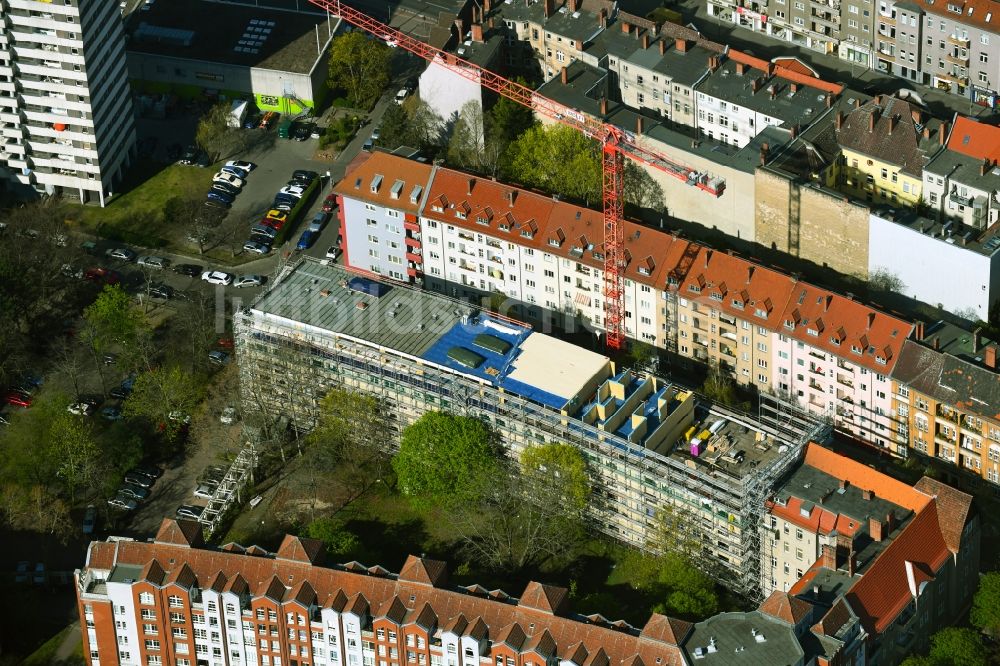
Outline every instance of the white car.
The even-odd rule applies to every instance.
[[[163,257],[151,256],[140,256],[137,260],[137,265],[147,267],[149,268],[162,269],[166,268],[169,264],[169,260]]]
[[[213,182],[219,182],[224,183],[238,189],[242,188],[245,182],[240,178],[230,173],[220,171],[213,176]]]
[[[269,253],[271,249],[270,245],[258,241],[250,240],[243,245],[243,250],[261,255],[265,255]]]
[[[327,259],[335,260],[340,256],[341,250],[335,246],[331,246],[327,251],[325,255]]]
[[[256,168],[256,164],[248,161],[236,160],[231,160],[226,162],[225,166],[230,167],[238,168],[248,172],[252,171]]]
[[[67,407],[68,412],[76,415],[87,416],[92,415],[95,406],[87,402],[78,402],[72,404]]]
[[[217,483],[206,482],[199,485],[193,492],[194,496],[210,500],[213,498],[215,491],[218,487]]]
[[[107,257],[127,262],[135,260],[136,256],[135,252],[127,248],[120,247],[109,249],[106,253]]]
[[[285,194],[293,196],[299,198],[301,198],[305,191],[303,187],[293,185],[289,185],[284,187],[279,190],[279,194]]]
[[[263,286],[264,280],[263,276],[251,274],[247,275],[241,275],[234,281],[233,286],[238,288],[249,287]]]
[[[220,418],[220,423],[227,425],[231,425],[235,422],[236,418],[236,411],[235,407],[229,406],[222,411]]]
[[[233,275],[220,271],[206,271],[202,273],[201,279],[211,284],[228,286],[233,280]]]
[[[181,505],[176,511],[176,517],[181,519],[198,520],[203,512],[205,507],[194,505]]]
[[[396,104],[403,104],[405,100],[406,100],[410,93],[409,89],[405,88],[401,88],[397,93],[395,97]]]
[[[108,500],[108,504],[116,508],[127,510],[134,510],[138,505],[137,501],[130,497],[119,494],[119,495],[114,498]]]

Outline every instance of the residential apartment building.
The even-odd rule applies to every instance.
[[[908,322],[749,261],[690,242],[661,231],[625,223],[625,335],[678,355],[681,362],[714,363],[732,373],[738,383],[794,400],[812,414],[830,417],[848,435],[889,448],[892,434],[891,383],[888,376],[914,326]],[[487,299],[502,313],[540,325],[544,329],[603,331],[603,218],[599,212],[465,173],[435,166],[423,187],[410,178],[412,161],[378,152],[350,171],[334,189],[341,197],[341,234],[346,240],[344,265],[367,273],[388,275],[371,260],[370,251],[377,246],[380,259],[409,271],[405,281],[454,297]],[[400,192],[405,238],[386,241],[372,225],[373,186],[387,187],[390,182]]]
[[[774,572],[765,584],[780,587],[791,582],[784,574],[784,566],[804,573],[787,589],[790,596],[830,610],[824,619],[843,628],[856,618],[858,626],[853,628],[854,662],[882,666],[897,664],[910,655],[927,651],[931,628],[952,624],[962,616],[978,584],[981,531],[979,517],[971,506],[972,496],[925,476],[912,487],[878,472],[861,463],[810,444],[803,463],[769,503],[762,538],[763,569]]]
[[[835,97],[843,90],[843,86],[824,82],[811,70],[797,60],[788,59],[786,64],[776,64],[736,51],[729,50],[727,58],[721,59],[716,67],[711,67],[711,73],[695,86],[697,98],[697,128],[700,134],[727,144],[743,147],[769,126],[781,127],[790,131],[793,138],[803,129],[827,113]]]
[[[982,485],[996,489],[1000,481],[1000,369],[997,363],[998,344],[984,339],[979,331],[968,332],[939,322],[916,341],[907,341],[903,348],[900,361],[893,370],[893,410],[898,415],[895,439],[902,455],[922,455],[949,463],[965,474],[964,479],[975,479],[974,487]]]
[[[517,597],[477,585],[450,585],[445,562],[409,556],[396,574],[381,566],[366,567],[358,563],[324,565],[322,542],[287,535],[276,552],[231,543],[214,550],[203,544],[198,523],[165,519],[155,537],[145,542],[118,537],[89,545],[86,564],[75,576],[80,616],[87,626],[83,633],[84,653],[93,666],[202,665],[219,666],[295,664],[317,666],[406,663],[429,666],[559,664],[563,666],[610,666],[614,664],[680,666],[686,663],[677,644],[690,630],[690,624],[654,613],[641,629],[618,620],[613,624],[597,613],[588,617],[571,613],[568,590],[531,581]]]
[[[844,30],[845,14],[852,22],[850,35],[867,34],[860,26],[861,20],[870,21],[872,14],[871,0],[862,0],[843,2],[836,0],[708,0],[707,5],[708,14],[716,19],[823,53],[837,53],[840,42],[848,33]],[[869,34],[867,40],[858,40],[862,43],[871,39]]]
[[[1000,171],[996,168],[1000,157],[1000,128],[966,117],[956,115],[945,149],[940,151],[924,168],[923,199],[936,218],[942,221],[955,221],[978,232],[984,231],[1000,219],[1000,201],[995,193],[1000,189]]]
[[[778,416],[754,419],[701,402],[688,390],[642,372],[618,369],[604,356],[538,332],[514,319],[482,310],[478,305],[400,284],[361,276],[315,260],[302,260],[236,318],[234,329],[245,409],[287,419],[300,431],[314,427],[322,397],[333,385],[377,395],[385,402],[387,421],[396,435],[429,410],[454,410],[489,422],[514,460],[533,444],[558,441],[578,447],[588,460],[593,489],[589,510],[594,527],[630,545],[643,546],[650,541],[657,512],[667,507],[693,517],[690,526],[714,575],[752,597],[758,584],[756,544],[762,502],[809,437],[825,438],[829,427],[789,407]]]
[[[0,129],[0,170],[9,181],[31,187],[41,194],[73,197],[84,202],[95,201],[103,205],[132,158],[136,138],[131,96],[126,70],[122,24],[117,4],[109,1],[69,0],[60,4],[21,0],[4,0],[0,5]]]

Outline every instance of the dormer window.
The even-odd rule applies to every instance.
[[[521,236],[529,239],[533,238],[533,233],[530,229],[525,229],[520,232]]]
[[[761,308],[756,308],[755,311],[756,316],[760,317],[761,318],[767,318],[767,311]]]
[[[696,293],[700,293],[702,291],[701,290],[700,286],[692,284],[693,285],[689,285],[689,291]]]
[[[885,365],[887,364],[887,360],[885,357],[881,356],[876,356],[876,362],[881,365]]]
[[[549,245],[555,247],[559,247],[561,244],[560,240],[556,238],[551,238],[547,241]]]
[[[720,303],[723,299],[723,295],[718,292],[714,292],[710,294],[710,296],[713,300],[720,301]]]
[[[484,225],[488,225],[489,221],[485,216],[479,215],[476,219],[477,224]]]
[[[733,299],[731,302],[733,307],[742,310],[744,306],[742,301],[738,299]]]
[[[500,231],[507,231],[511,230],[509,225],[505,223],[501,223],[498,227]]]
[[[463,220],[467,219],[467,214],[463,211],[456,209],[455,211],[455,215],[458,219],[462,219]]]
[[[639,266],[637,270],[639,274],[644,276],[648,276],[650,275],[650,271],[648,267],[644,266]]]
[[[794,330],[795,326],[795,324],[793,320],[785,320],[784,323],[784,327],[789,330]]]
[[[841,342],[840,339],[835,336],[831,336],[830,340],[831,344],[835,345],[836,346],[840,346]]]
[[[431,211],[439,213],[443,213],[443,208],[440,204],[435,204],[431,206]]]
[[[820,332],[816,329],[812,328],[807,328],[807,332],[810,336],[817,337],[818,337],[819,333]]]
[[[851,347],[851,351],[856,354],[860,355],[863,354],[863,349],[860,347],[856,345],[852,345]]]

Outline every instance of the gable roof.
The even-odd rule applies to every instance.
[[[960,551],[962,534],[970,514],[972,500],[972,496],[934,479],[924,476],[913,486],[918,490],[934,497],[940,519],[942,534],[950,552],[956,554]]]
[[[813,608],[812,604],[800,598],[776,589],[759,607],[759,611],[794,626],[800,623],[811,615]]]
[[[678,646],[691,629],[691,623],[657,613],[653,613],[639,634],[644,638]]]
[[[201,524],[195,521],[164,518],[154,538],[154,542],[184,545],[191,547],[200,546],[203,542]]]
[[[352,162],[345,176],[334,186],[333,191],[342,195],[413,214],[417,214],[426,194],[426,188],[432,169],[430,165],[412,160],[405,160],[407,166],[404,172],[395,167],[401,157],[377,151],[369,154],[367,159],[359,159]],[[413,202],[413,195],[419,185],[418,197]]]
[[[1000,421],[1000,377],[997,373],[946,353],[935,350],[908,339],[901,350],[900,361],[890,375],[902,384],[939,402],[956,407],[960,410]]]
[[[323,552],[324,547],[322,542],[318,540],[290,535],[286,535],[283,540],[277,552],[277,557],[290,560],[310,563],[314,564],[318,562]]]
[[[843,627],[856,617],[844,597],[840,596],[812,629],[814,632],[831,637],[835,637]]]
[[[948,149],[973,158],[980,159],[1000,160],[1000,127],[983,123],[969,117],[956,116],[951,134],[947,144]],[[998,26],[1000,26],[1000,8],[998,8]]]
[[[447,564],[441,561],[409,555],[399,573],[399,580],[425,584],[433,586],[443,584],[447,577]]]
[[[914,4],[927,13],[944,16],[957,23],[976,26],[984,29],[989,32],[997,32],[1000,27],[1000,13],[995,2],[991,0],[951,0],[946,3],[936,3],[932,0],[913,0]],[[955,6],[959,8],[958,13],[947,10],[948,6]]]
[[[391,599],[387,600],[380,606],[375,614],[376,619],[385,618],[396,624],[401,624],[405,618],[406,612],[406,607],[398,596],[393,596]]]
[[[556,615],[561,613],[568,598],[568,592],[565,588],[547,585],[532,581],[528,583],[519,601],[519,606],[531,608]]]
[[[844,148],[890,164],[898,165],[903,172],[919,178],[923,173],[924,155],[919,146],[920,138],[912,117],[913,109],[908,102],[894,97],[888,97],[880,101],[876,98],[862,105],[848,114],[837,134],[840,145]],[[874,127],[869,128],[874,116]]]

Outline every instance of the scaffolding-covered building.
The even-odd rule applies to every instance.
[[[806,420],[781,422],[781,429],[706,403],[686,389],[654,376],[618,369],[607,357],[535,331],[526,325],[437,294],[355,275],[337,266],[306,257],[282,273],[270,289],[235,317],[236,350],[246,411],[267,411],[272,418],[287,417],[295,428],[308,431],[315,423],[320,399],[330,388],[339,387],[376,394],[391,411],[385,415],[397,433],[429,410],[445,410],[482,419],[494,426],[512,457],[534,443],[563,442],[578,446],[588,459],[593,487],[589,516],[597,529],[629,544],[644,548],[652,538],[658,512],[668,508],[701,547],[702,568],[719,576],[731,589],[751,598],[759,597],[759,526],[765,503],[783,476],[800,460],[805,442],[820,435],[826,426]]]

